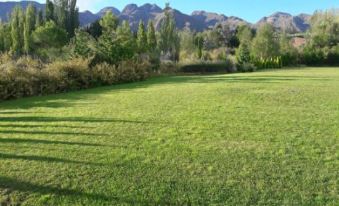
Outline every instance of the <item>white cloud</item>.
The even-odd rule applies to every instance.
[[[93,10],[97,7],[96,5],[101,3],[105,1],[103,0],[78,0],[77,4],[81,11],[88,10]]]

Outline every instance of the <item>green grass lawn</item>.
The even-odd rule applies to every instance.
[[[308,68],[304,69],[291,69],[253,73],[224,75],[161,77],[142,82],[43,97],[28,98],[0,103],[0,205],[12,204],[35,205],[256,205],[339,205],[339,68]]]

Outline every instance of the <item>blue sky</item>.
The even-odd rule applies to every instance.
[[[129,3],[134,3],[140,6],[145,3],[155,3],[162,7],[164,6],[167,1],[170,2],[171,6],[185,13],[189,14],[195,10],[204,10],[224,14],[227,16],[237,16],[251,22],[257,22],[262,16],[267,16],[277,11],[287,12],[296,15],[302,13],[307,13],[312,14],[315,10],[319,10],[334,8],[339,8],[339,0],[78,0],[78,5],[81,10],[89,10],[96,12],[106,6],[113,6],[121,10]],[[45,2],[45,0],[37,0],[40,2]]]

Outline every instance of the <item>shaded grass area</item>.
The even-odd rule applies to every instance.
[[[339,167],[339,68],[305,68],[242,74],[198,76],[179,76],[154,78],[148,81],[43,97],[28,98],[0,103],[0,205],[173,205],[337,205],[339,201],[338,191]]]

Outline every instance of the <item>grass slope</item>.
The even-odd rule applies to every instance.
[[[339,155],[338,151],[339,135],[339,68],[309,68],[262,72],[249,74],[167,77],[155,78],[145,82],[108,87],[51,96],[30,98],[0,103],[0,205],[13,204],[36,205],[186,205],[255,205],[338,205]]]

